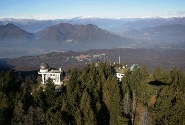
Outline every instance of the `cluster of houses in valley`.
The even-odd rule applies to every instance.
[[[62,69],[62,68],[55,69],[51,69],[47,63],[41,63],[40,66],[40,70],[39,68],[38,75],[39,73],[42,77],[41,86],[44,88],[49,78],[54,84],[55,85],[55,89],[60,91],[60,90],[64,84],[65,77],[64,74],[65,74],[63,70]],[[139,67],[138,66],[137,64],[133,64],[132,66],[128,68],[127,65],[121,66],[120,63],[120,58],[119,60],[119,64],[116,68],[115,66],[115,71],[114,73],[117,78],[117,79],[120,83],[125,73],[128,69],[131,71],[133,71],[135,66]],[[99,60],[96,64],[97,67],[99,62]]]

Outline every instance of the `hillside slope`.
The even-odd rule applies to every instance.
[[[4,25],[0,26],[0,43],[2,43],[6,45],[10,45],[8,46],[15,45],[13,46],[20,44],[24,45],[29,44],[33,39],[34,41],[34,34],[30,33],[27,32],[21,29],[13,24],[6,24],[8,25]]]
[[[124,39],[122,37],[115,35],[111,34],[107,31],[99,28],[95,25],[90,24],[86,25],[73,25],[66,23],[62,23],[50,27],[37,33],[37,41],[57,42],[61,43],[62,42],[89,42],[87,43],[96,42],[106,42],[104,43],[111,42],[122,42]]]

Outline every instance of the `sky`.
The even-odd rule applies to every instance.
[[[0,0],[0,19],[5,18],[11,18],[34,19],[61,19],[65,18],[84,17],[88,17],[111,18],[131,18],[160,17],[185,17],[185,0]]]

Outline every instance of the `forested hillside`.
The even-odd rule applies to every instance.
[[[158,125],[185,125],[185,74],[180,70],[174,68],[170,71],[162,71],[160,67],[156,67],[152,74],[148,73],[146,66],[140,68],[136,67],[132,72],[128,70],[125,74],[121,82],[119,82],[114,74],[114,67],[109,65],[109,63],[101,63],[97,66],[93,63],[85,65],[82,70],[75,68],[71,70],[66,86],[63,87],[62,92],[56,92],[51,80],[49,80],[45,89],[39,88],[39,84],[40,78],[30,75],[23,79],[20,78],[13,74],[9,71],[5,73],[1,72],[0,75],[0,125],[12,124],[45,125],[91,125],[95,124],[102,125]]]

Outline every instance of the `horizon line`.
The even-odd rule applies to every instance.
[[[149,17],[151,16],[136,17],[132,16],[122,17],[101,17],[85,16],[78,16],[78,17],[64,18],[66,17],[62,18],[21,18],[23,17],[19,18],[11,17],[0,18],[0,20],[9,20],[13,19],[18,20],[60,20],[64,19],[62,20],[78,19],[116,19],[114,20],[118,19],[116,20],[123,19],[149,19],[154,18],[152,19],[159,18],[167,19],[170,18],[185,18],[185,16],[153,16]]]

